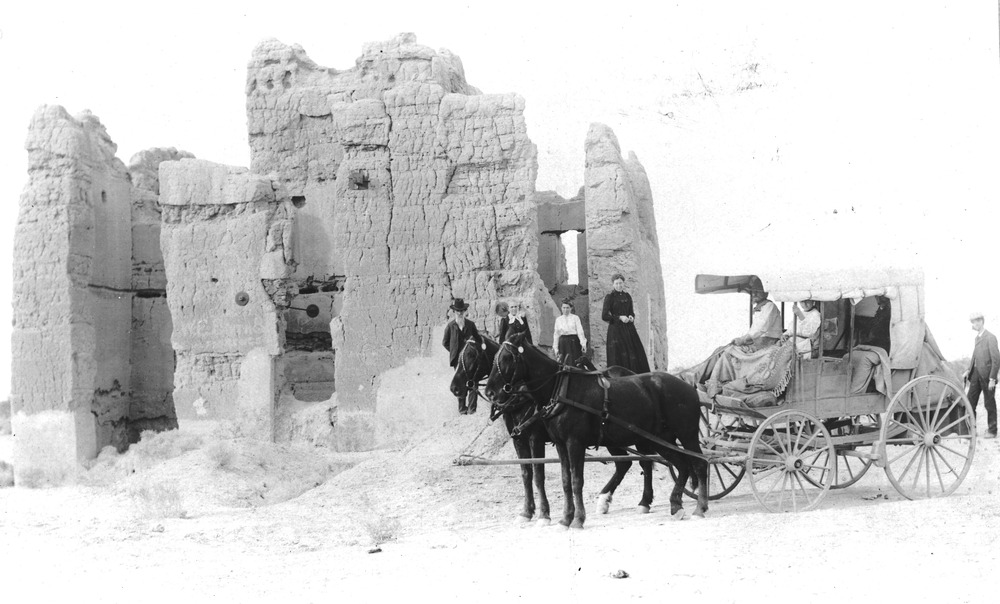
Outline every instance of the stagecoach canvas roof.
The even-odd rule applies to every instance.
[[[751,276],[758,276],[773,301],[788,302],[810,299],[821,301],[830,301],[846,298],[859,299],[876,295],[884,295],[892,299],[900,298],[901,292],[912,291],[922,295],[923,283],[923,273],[921,269],[877,268],[851,268],[833,270],[821,269],[817,270],[771,271],[724,275],[700,274],[696,276],[695,287],[696,294],[748,292]]]

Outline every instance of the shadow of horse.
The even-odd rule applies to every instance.
[[[699,437],[700,405],[696,390],[678,378],[663,372],[627,375],[601,380],[597,374],[568,371],[518,335],[514,335],[497,350],[484,393],[492,400],[517,390],[529,394],[536,406],[546,406],[543,420],[547,433],[556,447],[561,462],[565,507],[561,525],[583,528],[586,517],[582,494],[585,449],[592,446],[619,447],[634,446],[643,454],[659,454],[677,470],[678,477],[670,497],[671,515],[683,513],[682,497],[684,484],[690,479],[692,488],[699,490],[695,515],[703,516],[708,507],[707,479],[708,463],[702,456]],[[674,446],[678,443],[697,457],[652,441],[632,430],[611,422],[602,422],[602,412],[606,412],[624,422]],[[567,403],[565,399],[586,407],[589,412]]]
[[[512,440],[518,459],[545,458],[545,443],[552,442],[541,416],[541,410],[529,393],[522,391],[510,391],[491,398],[491,421],[501,416]],[[489,375],[500,344],[485,335],[480,343],[470,338],[463,347],[450,388],[455,397],[463,397]],[[550,520],[550,508],[546,493],[544,464],[520,464],[524,492],[523,505],[519,517],[527,522],[535,516],[536,506],[532,484],[538,493],[538,521],[545,523]],[[632,466],[631,460],[615,461],[615,472],[599,494],[599,508],[602,513],[607,513],[614,493]],[[648,512],[653,499],[652,462],[644,460],[639,462],[643,472],[644,481],[643,494],[638,507],[641,513]],[[621,377],[634,374],[629,369],[612,365],[601,374],[610,377]],[[598,371],[587,357],[580,357],[575,364],[579,369],[592,372]],[[611,446],[606,448],[611,455],[627,455],[626,449]]]

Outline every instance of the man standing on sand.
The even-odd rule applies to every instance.
[[[476,341],[477,345],[483,342],[474,323],[465,316],[470,306],[461,298],[455,298],[450,308],[453,314],[453,320],[448,322],[445,329],[442,345],[449,351],[450,363],[451,367],[456,367],[463,348],[470,338]],[[477,389],[471,388],[467,396],[467,401],[462,398],[458,398],[459,413],[463,415],[476,413],[478,394]]]
[[[984,315],[980,312],[975,312],[970,315],[971,328],[977,332],[973,354],[969,367],[963,374],[963,379],[969,383],[968,398],[972,406],[974,416],[981,392],[984,396],[988,423],[985,438],[992,439],[997,437],[997,417],[995,395],[997,375],[1000,368],[1000,352],[996,336],[984,329]]]

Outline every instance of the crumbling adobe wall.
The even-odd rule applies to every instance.
[[[275,360],[283,351],[281,314],[291,298],[284,284],[292,272],[291,243],[293,205],[281,186],[266,177],[251,174],[248,170],[192,159],[160,163],[162,222],[161,241],[166,279],[167,300],[173,323],[172,343],[176,356],[173,397],[179,419],[237,419],[239,433],[267,440],[274,439],[274,408],[280,383],[275,371]]]
[[[626,288],[633,300],[637,329],[647,352],[651,369],[667,370],[667,347],[664,290],[651,189],[644,169],[634,154],[630,152],[628,160],[623,158],[617,138],[610,128],[602,124],[592,124],[586,138],[585,196],[587,228],[587,246],[593,356],[599,364],[605,364],[607,324],[601,321],[604,296],[612,290],[611,275],[620,273],[626,278]]]
[[[484,330],[492,326],[495,300],[521,298],[537,334],[539,315],[556,312],[536,271],[537,246],[534,207],[527,199],[534,189],[537,151],[526,134],[523,99],[513,94],[482,95],[466,83],[461,61],[450,53],[418,45],[410,33],[386,42],[367,45],[354,68],[342,71],[317,66],[301,48],[270,40],[258,45],[248,66],[247,109],[253,173],[274,173],[291,195],[304,198],[295,215],[296,279],[345,277],[341,314],[333,319],[332,334],[336,357],[339,444],[343,449],[372,447],[377,395],[382,375],[414,356],[427,356],[440,347],[439,333],[452,297],[462,297],[471,303],[470,317]],[[433,410],[415,409],[405,416],[416,428]],[[442,384],[440,406],[453,406],[446,384]]]
[[[130,375],[131,274],[130,187],[125,167],[115,156],[116,147],[99,120],[87,111],[74,119],[60,106],[43,106],[32,117],[26,145],[29,155],[29,180],[22,194],[15,236],[11,398],[15,433],[15,480],[30,483],[58,483],[73,478],[77,458],[92,458],[100,448],[109,444],[124,449]],[[47,427],[36,430],[35,417]]]

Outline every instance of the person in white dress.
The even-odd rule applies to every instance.
[[[791,330],[786,331],[786,335],[790,337],[794,336],[796,340],[796,351],[801,358],[811,358],[822,321],[821,313],[817,307],[816,302],[812,300],[806,300],[793,305],[792,309],[796,317],[797,323],[793,334]]]
[[[554,354],[559,362],[565,365],[570,365],[586,352],[587,341],[580,318],[573,313],[574,307],[569,298],[563,300],[561,307],[562,314],[556,318],[553,339]]]

